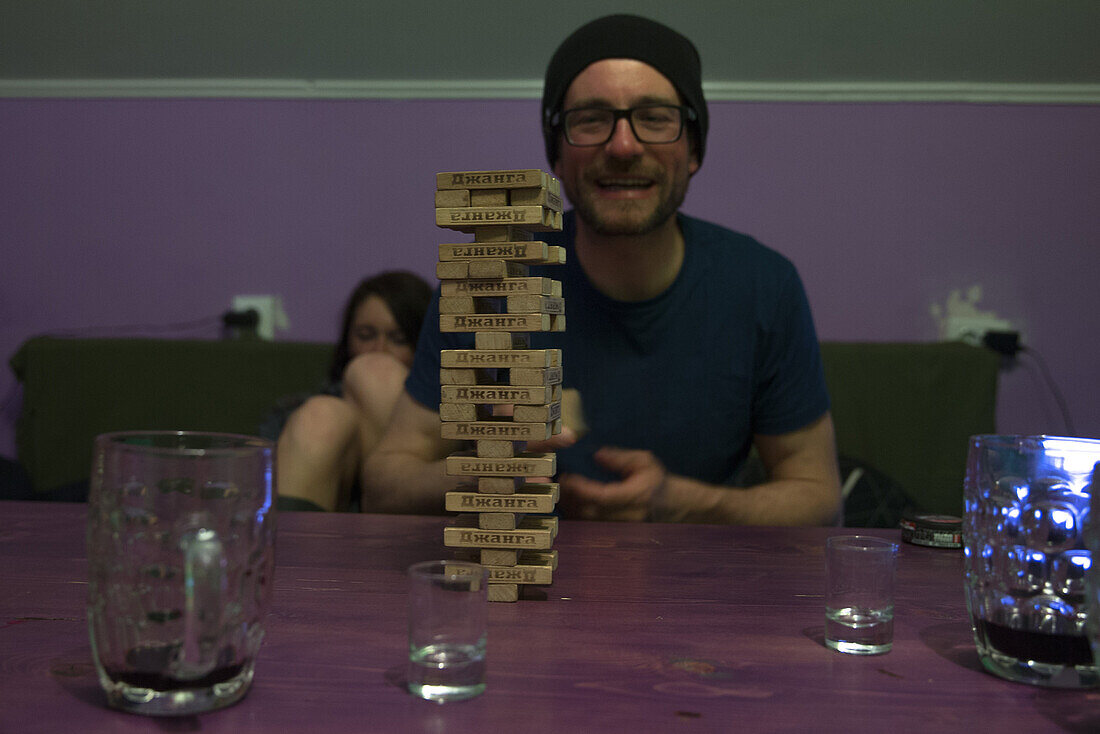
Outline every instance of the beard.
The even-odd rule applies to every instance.
[[[632,170],[633,166],[625,166],[622,171],[616,171],[612,165],[606,170],[583,177],[577,196],[569,196],[578,216],[593,232],[605,236],[641,236],[657,230],[676,214],[685,199],[689,176],[680,173],[648,175]],[[596,180],[603,174],[626,176],[638,174],[654,181],[657,191],[656,198],[641,200],[630,199],[616,200],[600,199],[595,192],[600,188]]]

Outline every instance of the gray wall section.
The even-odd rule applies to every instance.
[[[662,0],[558,0],[552,3],[521,0],[451,3],[434,0],[99,0],[0,0],[0,79],[138,79],[539,80],[551,51],[568,32],[587,20],[610,12],[635,11],[663,21],[694,39],[701,50],[707,82],[834,82],[1030,84],[1094,84],[1100,81],[1100,62],[1095,33],[1100,24],[1100,2],[1093,0],[694,0],[672,3]]]

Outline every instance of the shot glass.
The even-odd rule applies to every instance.
[[[408,620],[409,624],[408,689],[415,696],[440,703],[475,697],[485,691],[485,668],[487,628],[487,570],[478,564],[458,561],[429,561],[411,565],[408,570]]]
[[[829,537],[826,544],[826,570],[827,574],[825,641],[829,648],[845,653],[861,655],[874,655],[888,652],[892,648],[894,604],[894,584],[898,544],[881,538],[855,535]]]

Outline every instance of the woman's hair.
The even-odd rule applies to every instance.
[[[389,308],[404,336],[410,344],[415,345],[433,290],[424,279],[410,272],[402,271],[388,271],[363,280],[351,294],[344,308],[339,339],[330,369],[330,379],[335,382],[340,380],[351,357],[349,331],[357,309],[371,294],[380,297]]]

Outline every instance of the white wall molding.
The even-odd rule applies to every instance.
[[[0,98],[202,98],[429,99],[540,99],[542,80],[329,80],[261,79],[0,79]],[[939,102],[1009,104],[1100,104],[1100,84],[1009,84],[941,82],[705,82],[704,88],[708,101],[783,102]]]

